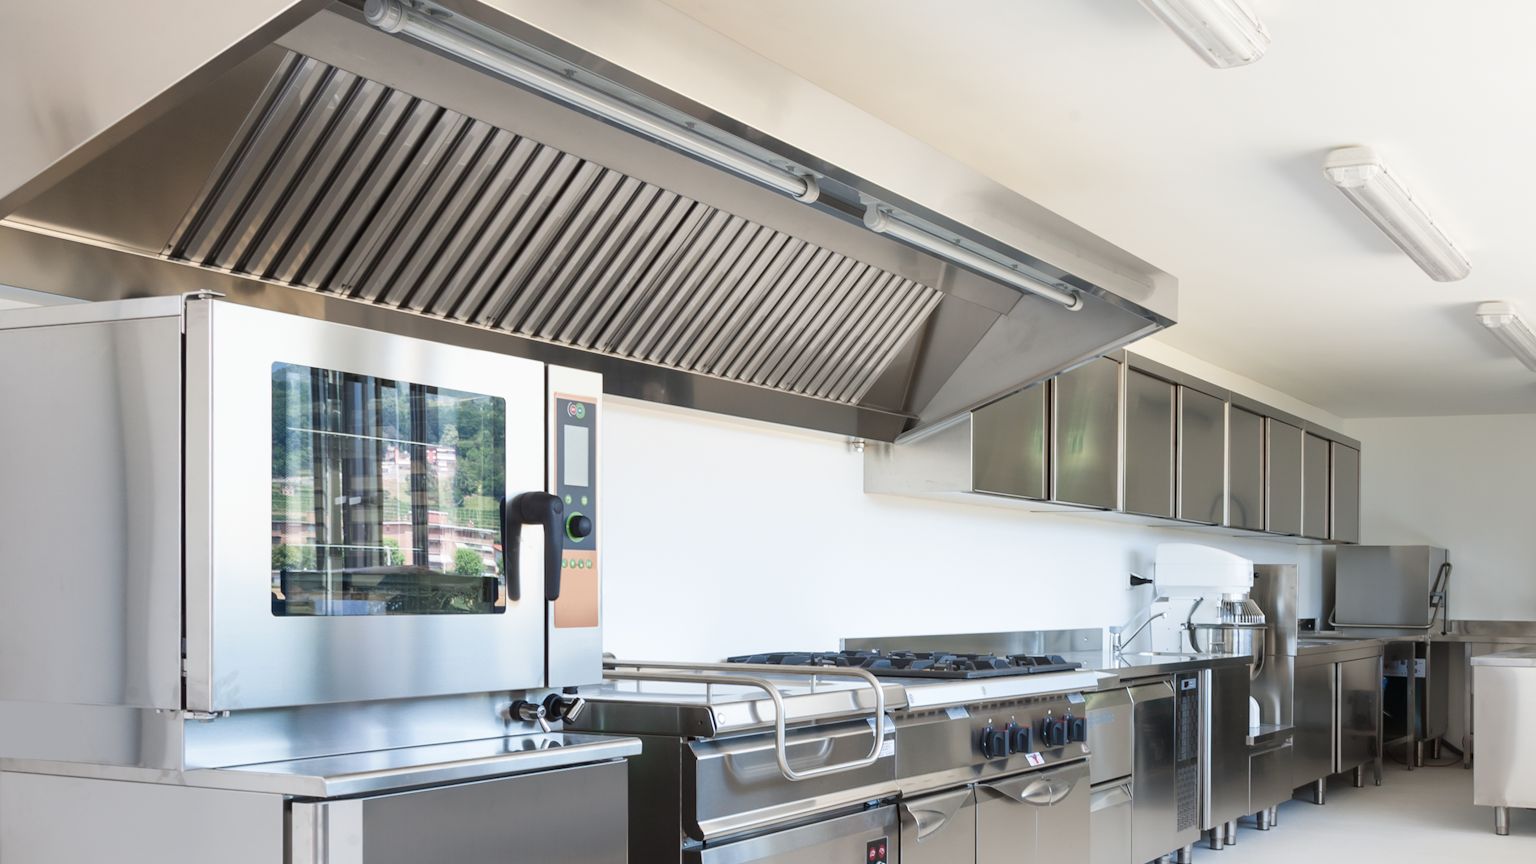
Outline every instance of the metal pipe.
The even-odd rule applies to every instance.
[[[958,246],[951,242],[921,229],[892,218],[887,210],[871,202],[866,208],[864,223],[869,230],[899,239],[944,259],[949,260],[1025,291],[1055,302],[1072,311],[1082,309],[1083,301],[1079,294],[1050,285],[1013,268]]]
[[[763,691],[774,704],[775,755],[781,774],[789,781],[799,781],[868,767],[879,760],[885,739],[885,722],[886,706],[883,686],[873,674],[864,669],[825,667],[798,668],[763,664],[647,662],[605,660],[606,678],[622,680],[717,684],[749,686]],[[785,704],[777,686],[767,679],[740,673],[763,672],[778,675],[846,677],[862,679],[875,691],[872,724],[874,735],[870,751],[866,756],[850,762],[797,771],[789,766]],[[670,670],[679,674],[668,674],[647,670]],[[894,741],[894,728],[890,734]]]
[[[523,59],[478,36],[459,30],[424,12],[420,7],[397,0],[366,0],[363,13],[368,23],[387,33],[401,34],[507,79],[547,97],[572,106],[631,131],[659,141],[688,154],[754,180],[809,203],[817,199],[820,190],[814,178],[785,171],[696,132]]]

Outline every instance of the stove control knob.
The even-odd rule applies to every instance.
[[[1067,735],[1067,721],[1049,716],[1041,720],[1040,737],[1043,746],[1052,747],[1060,747],[1066,745]]]
[[[1011,750],[1016,753],[1027,753],[1034,751],[1034,729],[1028,725],[1022,725],[1010,724],[1009,741]]]
[[[1068,740],[1074,742],[1087,742],[1087,735],[1086,718],[1068,717]]]
[[[987,726],[981,731],[979,744],[982,755],[987,759],[1003,758],[1007,756],[1009,752],[1008,734],[1004,731],[996,730],[991,726]]]

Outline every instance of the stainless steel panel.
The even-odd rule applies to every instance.
[[[282,796],[184,787],[166,784],[139,783],[9,772],[0,775],[0,860],[10,864],[69,864],[104,861],[216,860],[233,864],[273,864],[284,860],[284,804]]]
[[[187,708],[212,711],[543,687],[545,646],[542,545],[537,528],[524,528],[522,597],[501,614],[478,616],[405,616],[277,617],[270,610],[271,365],[280,362],[356,372],[502,397],[507,401],[506,482],[509,493],[546,488],[544,366],[530,361],[462,349],[221,302],[190,303],[187,325],[188,387],[188,440],[213,441],[211,454],[188,448]]]
[[[1133,862],[1153,861],[1176,849],[1193,842],[1198,832],[1197,824],[1181,832],[1178,827],[1180,805],[1176,761],[1175,697],[1172,685],[1166,679],[1154,683],[1132,687],[1129,692],[1134,706],[1134,795],[1131,842]]]
[[[1081,861],[1090,844],[1091,826],[1091,793],[1088,764],[1078,763],[1045,772],[1038,778],[1050,785],[1049,802],[1041,805],[1039,798],[1033,803],[1037,810],[1037,839],[1034,857],[1028,860],[1039,862]]]
[[[1090,763],[1092,783],[1096,785],[1131,775],[1134,769],[1134,725],[1133,708],[1128,690],[1123,688],[1091,692],[1086,695],[1086,714],[1089,742],[1092,752]]]
[[[619,761],[390,795],[332,802],[293,804],[291,845],[288,853],[291,864],[418,864],[425,861],[566,861],[596,864],[624,864],[627,860],[627,789],[625,763]]]
[[[1256,413],[1231,405],[1228,410],[1227,505],[1226,524],[1232,527],[1254,530],[1265,530],[1265,483],[1264,419]]]
[[[894,864],[899,861],[899,852],[893,848],[897,843],[900,830],[895,806],[887,805],[839,817],[743,840],[687,850],[682,857],[684,864],[844,864],[848,862],[868,862],[869,843],[886,843],[888,859]]]
[[[1335,771],[1335,741],[1337,733],[1336,696],[1337,681],[1334,663],[1298,665],[1295,671],[1295,726],[1292,788],[1327,777]]]
[[[1120,395],[1121,363],[1101,356],[1061,375],[1052,381],[1051,498],[1056,501],[1106,509],[1116,509],[1119,503],[1120,471]]]
[[[1302,429],[1268,416],[1265,422],[1265,517],[1264,530],[1275,534],[1300,535],[1302,528]]]
[[[1330,496],[1329,487],[1330,468],[1329,463],[1330,442],[1309,432],[1304,435],[1302,463],[1302,536],[1327,540],[1330,523],[1328,509]]]
[[[898,808],[900,820],[899,864],[953,864],[976,861],[977,847],[977,823],[975,790],[967,786],[956,790],[899,801]]]
[[[975,490],[1034,499],[1047,498],[1046,451],[1046,436],[1049,384],[1042,382],[972,413],[971,440],[972,483]]]
[[[149,309],[79,307],[0,313],[0,335],[0,367],[9,371],[0,380],[0,477],[0,540],[7,575],[0,615],[0,702],[8,701],[176,710],[181,707],[181,374],[179,302]],[[52,324],[48,322],[86,319],[94,313],[108,321]],[[111,319],[148,313],[161,317]]]
[[[1382,661],[1379,656],[1345,661],[1338,664],[1337,706],[1337,757],[1334,771],[1341,771],[1373,761],[1380,753],[1382,707],[1381,702]]]
[[[1342,624],[1390,625],[1408,628],[1429,626],[1435,616],[1429,599],[1448,556],[1445,549],[1429,546],[1342,546],[1337,550],[1335,619]]]
[[[1358,543],[1360,539],[1360,450],[1335,442],[1330,444],[1332,464],[1330,483],[1330,523],[1329,538],[1344,543]]]
[[[568,584],[560,600],[550,604],[547,616],[547,687],[561,687],[594,684],[602,681],[603,632],[601,602],[604,571],[602,557],[605,536],[603,480],[604,468],[602,441],[605,433],[606,409],[603,400],[603,377],[595,373],[552,366],[547,368],[549,425],[547,430],[550,452],[547,476],[550,490],[557,493],[563,438],[558,427],[558,399],[575,397],[594,405],[596,410],[589,446],[593,448],[594,460],[591,482],[593,492],[590,504],[578,502],[567,509],[567,517],[577,511],[591,518],[595,567],[579,577],[565,576],[568,583],[583,578],[585,584]],[[562,604],[570,604],[571,615],[563,615]]]
[[[1249,760],[1249,787],[1245,812],[1249,814],[1272,808],[1292,798],[1295,789],[1294,744],[1288,739],[1281,746],[1252,751]]]
[[[1089,860],[1092,864],[1139,864],[1132,859],[1133,802],[1133,782],[1128,779],[1092,789],[1089,806],[1090,811],[1089,824],[1090,829]]]
[[[1225,475],[1227,436],[1226,400],[1186,386],[1180,386],[1178,390],[1177,451],[1177,519],[1216,525],[1223,524],[1226,505],[1226,479]]]
[[[1293,565],[1255,565],[1254,587],[1249,595],[1265,614],[1264,649],[1262,664],[1250,684],[1250,695],[1259,703],[1260,721],[1263,725],[1290,727],[1294,721],[1294,673],[1296,646],[1296,620],[1297,568]]]
[[[1247,743],[1248,723],[1249,669],[1244,665],[1212,668],[1205,675],[1202,688],[1202,699],[1207,707],[1204,718],[1208,724],[1202,731],[1203,740],[1201,829],[1207,830],[1249,814],[1249,751]]]
[[[981,862],[1034,862],[1039,830],[1039,816],[1035,807],[1025,802],[1027,798],[1050,793],[1050,786],[1032,773],[976,785],[976,861]]]
[[[1536,670],[1528,666],[1503,666],[1475,665],[1473,669],[1474,683],[1474,720],[1478,752],[1474,767],[1474,801],[1477,805],[1530,808],[1536,807],[1536,751],[1529,718],[1536,715]]]
[[[786,784],[777,764],[773,734],[765,733],[690,742],[681,754],[683,830],[694,840],[710,841],[798,818],[892,795],[896,792],[896,759],[887,755],[868,767]],[[871,720],[805,727],[789,732],[787,751],[791,768],[797,771],[853,761],[869,753],[871,742]]]
[[[19,762],[58,762],[139,768],[159,772],[179,770],[183,764],[183,721],[179,712],[160,709],[0,700],[0,765],[16,767]]]
[[[1175,407],[1177,388],[1173,384],[1135,369],[1127,369],[1125,375],[1125,438],[1124,459],[1125,487],[1123,509],[1127,512],[1166,517],[1175,516]]]

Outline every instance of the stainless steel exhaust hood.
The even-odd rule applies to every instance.
[[[891,188],[698,105],[520,20],[478,3],[423,4],[373,0],[366,13],[346,5],[318,7],[274,35],[258,29],[138,111],[59,159],[40,178],[0,191],[0,283],[90,299],[209,290],[246,302],[600,370],[614,393],[888,441],[920,436],[985,403],[1172,323],[1175,288],[1170,277],[933,152],[905,167],[906,187]],[[843,105],[883,161],[875,173],[889,179],[895,156],[921,150],[911,139]],[[936,180],[967,190],[971,206],[930,207]]]

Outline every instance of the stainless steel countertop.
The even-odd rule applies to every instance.
[[[0,762],[4,770],[276,794],[298,798],[330,798],[384,792],[507,776],[580,764],[608,761],[638,755],[642,750],[639,738],[555,732],[267,763],[180,771],[171,771],[75,763],[7,759]]]
[[[1106,650],[1097,652],[1090,651],[1072,652],[1061,655],[1068,661],[1082,663],[1085,669],[1093,669],[1105,676],[1100,682],[1099,689],[1111,689],[1126,681],[1231,665],[1247,665],[1250,657],[1243,655],[1189,654],[1166,652],[1128,652],[1118,655]]]
[[[1530,667],[1536,667],[1536,647],[1531,647],[1474,656],[1471,660],[1472,666]]]

